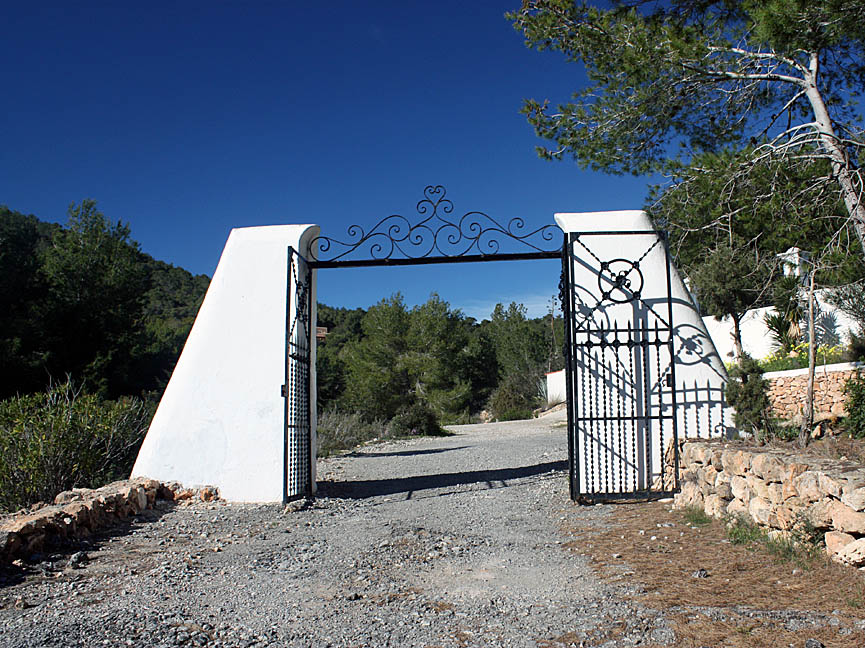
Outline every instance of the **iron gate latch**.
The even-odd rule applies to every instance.
[[[286,385],[284,384],[280,387],[281,397],[286,398],[287,396],[287,392]]]

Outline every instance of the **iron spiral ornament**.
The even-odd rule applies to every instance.
[[[360,257],[380,262],[409,259],[455,258],[472,256],[490,257],[503,253],[505,244],[514,243],[523,252],[555,253],[561,250],[564,236],[560,227],[550,224],[531,230],[522,218],[516,217],[504,225],[484,212],[470,211],[459,217],[453,217],[454,207],[443,185],[427,185],[415,208],[421,220],[413,224],[406,216],[395,214],[385,217],[368,230],[359,225],[348,226],[346,239],[339,239],[328,236],[319,236],[310,241],[310,261],[336,263]]]

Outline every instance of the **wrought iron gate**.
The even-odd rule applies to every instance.
[[[312,307],[310,296],[311,270],[306,259],[289,246],[288,257],[286,319],[286,368],[283,394],[285,401],[284,480],[284,502],[312,495],[312,460],[311,381]]]
[[[568,233],[563,250],[563,268],[560,290],[566,327],[566,382],[568,410],[569,474],[571,499],[591,501],[617,498],[662,496],[678,489],[678,447],[670,263],[665,242],[655,230],[618,232]],[[662,257],[665,276],[646,276],[646,259],[656,268]],[[618,258],[626,242],[631,246],[638,242],[641,253],[629,258]]]

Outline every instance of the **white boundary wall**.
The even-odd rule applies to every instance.
[[[760,308],[747,311],[740,325],[743,350],[756,359],[762,359],[772,354],[775,349],[770,332],[764,321],[765,314],[774,312],[774,308]],[[719,353],[726,362],[734,359],[733,326],[731,318],[727,317],[720,320],[707,315],[703,319]],[[844,313],[826,302],[822,297],[822,291],[816,291],[816,300],[822,312],[834,320],[835,332],[843,343],[848,342],[850,331],[856,328],[856,323]]]
[[[282,500],[284,477],[284,401],[279,390],[285,379],[287,249],[290,245],[304,254],[320,229],[313,225],[288,225],[233,229],[230,234],[197,317],[137,458],[132,474],[190,485],[217,485],[223,498],[230,501],[271,502]],[[315,342],[313,338],[311,376],[313,485],[315,481]],[[315,322],[316,283],[313,275],[310,296]]]

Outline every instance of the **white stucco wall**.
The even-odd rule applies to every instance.
[[[565,232],[611,232],[650,231],[646,234],[597,234],[581,237],[591,253],[576,242],[573,247],[573,279],[579,319],[587,313],[598,325],[626,327],[636,322],[652,323],[656,315],[668,318],[666,261],[662,244],[652,245],[659,239],[644,211],[627,211],[556,214],[556,221]],[[721,396],[726,374],[722,361],[675,267],[671,264],[670,277],[674,331],[673,337],[678,438],[725,434],[732,417]],[[667,410],[672,401],[671,390],[659,375],[654,360],[634,369],[625,347],[607,364],[599,363],[591,350],[580,350],[573,387],[573,399],[579,413],[605,406],[600,398],[611,399],[613,409],[621,407],[623,415],[644,409],[647,395],[650,402],[648,410],[652,416]],[[592,432],[590,423],[580,426],[578,443],[581,448],[594,448],[594,453],[578,452],[581,492],[588,493],[594,490],[587,480],[606,481],[610,472],[619,469],[622,453],[630,458],[635,447],[639,446],[637,463],[628,460],[627,474],[622,476],[625,491],[636,473],[644,485],[653,483],[663,468],[661,454],[671,441],[670,421],[662,429],[655,420],[650,429],[635,430],[630,424],[598,426]],[[602,290],[610,290],[611,281],[598,278],[602,264],[616,259],[639,260],[642,274],[641,299],[620,304],[598,299]],[[617,474],[609,492],[620,492],[622,485]],[[629,396],[630,385],[636,385],[638,399]],[[665,374],[667,362],[662,360],[661,374]],[[638,366],[641,352],[638,348],[635,352]],[[556,378],[547,380],[552,387]],[[601,300],[603,307],[593,308]]]
[[[547,405],[555,405],[566,401],[567,395],[565,376],[564,370],[546,373],[547,399]]]
[[[317,225],[286,225],[234,229],[230,234],[204,300],[135,463],[132,475],[178,481],[186,485],[217,485],[223,498],[232,501],[271,502],[283,500],[284,404],[280,389],[285,380],[287,249],[290,245],[303,253],[318,233]],[[312,342],[312,428],[315,432],[315,346]],[[310,297],[314,308],[316,298],[314,277]],[[311,450],[314,471],[314,437]]]
[[[745,315],[740,325],[743,349],[755,359],[765,358],[775,351],[772,337],[764,321],[765,315],[775,311],[771,308],[750,309]],[[731,318],[727,317],[720,320],[710,316],[703,319],[721,358],[728,362],[734,359],[733,326]],[[828,314],[834,319],[835,331],[843,344],[849,340],[850,331],[856,329],[856,323],[844,313],[826,302],[822,297],[822,293],[817,291],[816,300],[822,312]]]

